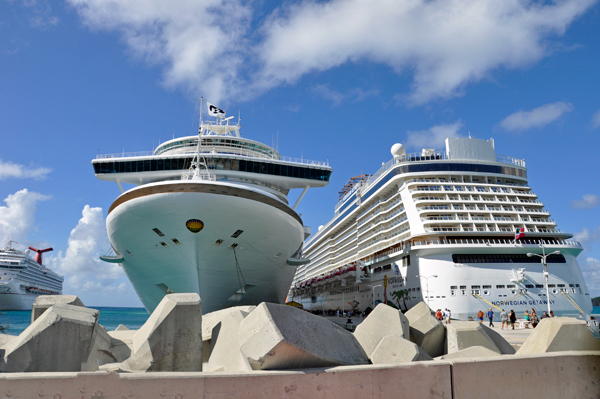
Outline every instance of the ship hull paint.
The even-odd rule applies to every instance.
[[[167,292],[197,292],[203,301],[202,310],[206,313],[227,307],[265,302],[284,302],[296,268],[287,265],[287,259],[297,251],[303,240],[303,227],[298,218],[261,200],[255,190],[247,190],[249,199],[242,196],[218,195],[219,188],[227,189],[226,185],[214,183],[215,192],[169,192],[152,194],[128,200],[115,207],[107,218],[107,228],[110,241],[117,252],[124,257],[122,266],[146,309],[151,313]],[[193,233],[186,228],[186,221],[199,218],[205,225],[199,233]],[[243,287],[248,287],[248,293],[240,299],[230,300]],[[238,230],[244,231],[236,238],[230,237]],[[241,274],[237,272],[235,254],[238,260]],[[163,238],[155,232],[155,228],[161,231]],[[231,244],[237,244],[235,251],[231,248]],[[224,240],[219,246],[217,240]]]
[[[507,311],[514,310],[520,319],[525,311],[534,308],[539,315],[548,310],[542,264],[537,263],[517,264],[506,263],[464,264],[453,264],[451,250],[446,247],[443,252],[433,246],[426,250],[411,250],[369,266],[373,268],[391,264],[389,269],[363,278],[361,283],[356,284],[351,277],[345,286],[326,284],[325,290],[319,284],[312,288],[312,294],[307,292],[291,298],[309,310],[347,310],[363,311],[387,300],[388,304],[405,311],[422,301],[428,302],[431,309],[450,309],[454,318],[462,320],[475,319],[479,309],[485,312],[491,307],[489,302]],[[556,284],[555,288],[550,288],[550,305],[555,315],[577,317],[579,312],[560,291],[558,284],[564,284],[568,294],[586,314],[592,312],[591,301],[576,259],[577,251],[570,251],[568,247],[557,248],[565,255],[566,264],[549,264],[549,284]],[[520,284],[510,280],[515,278],[515,271],[523,267],[525,279]],[[411,266],[402,266],[401,257],[410,255]],[[473,296],[471,286],[480,286],[479,294],[484,300]],[[517,250],[511,247],[510,252],[531,252],[534,247]],[[515,285],[514,292],[507,288],[499,289],[497,285]],[[502,248],[487,249],[490,254],[502,252]],[[408,290],[408,297],[404,299],[397,292]],[[472,252],[485,254],[485,250],[470,248]],[[454,253],[466,253],[464,248],[455,248]],[[525,289],[525,284],[544,287]],[[495,318],[499,319],[500,311],[494,307]],[[415,276],[438,276],[423,279]],[[384,288],[384,275],[389,282]],[[459,286],[467,286],[464,293]],[[484,284],[493,287],[484,290]],[[452,292],[452,285],[458,288]]]
[[[32,294],[0,293],[0,311],[30,311],[32,308],[34,302],[38,295]]]

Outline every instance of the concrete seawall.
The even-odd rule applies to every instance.
[[[102,372],[14,373],[0,375],[0,398],[51,398],[56,399],[79,398],[89,399],[104,398],[173,398],[177,399],[200,398],[329,398],[444,398],[448,399],[491,398],[600,398],[600,352],[571,351],[522,356],[508,356],[483,360],[437,361],[410,363],[393,367],[371,365],[339,367],[298,371],[258,371],[242,374],[195,372],[113,373]]]

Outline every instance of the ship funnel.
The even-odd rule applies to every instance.
[[[30,246],[29,249],[35,252],[36,252],[35,258],[34,258],[36,262],[40,265],[42,265],[42,254],[46,252],[53,251],[53,248],[49,247],[51,248],[41,249],[39,250],[35,248]]]

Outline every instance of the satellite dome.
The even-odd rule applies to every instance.
[[[28,248],[27,251],[26,249],[24,253],[27,255],[31,254],[30,253],[30,251]]]
[[[395,143],[391,148],[391,153],[394,157],[398,157],[404,155],[405,153],[405,149],[403,145],[399,143]]]
[[[318,228],[318,231],[322,230],[324,226],[322,225],[321,224]]]

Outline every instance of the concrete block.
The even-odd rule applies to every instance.
[[[230,373],[235,372],[242,372],[253,371],[241,350],[237,337],[240,324],[247,314],[239,310],[235,310],[227,313],[222,319],[212,330],[210,357],[205,371],[222,371]]]
[[[128,359],[131,355],[133,348],[133,337],[137,332],[137,330],[128,330],[113,331],[109,331],[108,334],[111,338],[110,343],[110,351],[114,358],[114,362],[122,362]]]
[[[407,318],[401,311],[384,304],[378,304],[368,317],[361,322],[356,328],[354,335],[370,359],[373,352],[380,343],[383,338],[390,335],[396,335],[400,337],[408,339],[410,335],[409,323]]]
[[[238,340],[241,344],[241,349],[253,370],[268,370],[302,368],[323,367],[342,365],[367,364],[369,359],[353,334],[327,320],[304,311],[288,306],[269,303],[262,303],[241,322],[238,334]]]
[[[32,323],[43,313],[49,308],[54,305],[59,303],[71,305],[76,306],[85,307],[81,300],[77,296],[73,295],[39,295],[35,300],[32,306],[31,323]]]
[[[483,346],[471,346],[455,352],[440,356],[435,358],[435,360],[447,360],[485,358],[490,358],[502,356],[499,352],[495,351]]]
[[[121,324],[114,330],[117,331],[121,331],[130,330],[129,328],[122,324]]]
[[[211,341],[213,328],[219,324],[226,316],[233,312],[241,312],[245,317],[257,307],[255,306],[238,306],[220,310],[203,315],[202,320],[203,361],[208,362],[211,352]]]
[[[133,348],[131,357],[122,363],[121,367],[123,371],[202,371],[202,326],[201,303],[199,295],[195,293],[186,293],[184,294],[169,294],[164,297],[147,321],[133,336]]]
[[[600,340],[595,340],[592,333],[587,327],[585,321],[566,317],[543,318],[531,333],[522,346],[516,353],[517,355],[536,354],[549,352],[572,351],[600,351]]]
[[[39,317],[22,333],[5,346],[5,354],[0,363],[0,372],[45,372],[68,371],[90,371],[98,369],[96,350],[104,348],[101,339],[96,340],[103,330],[99,328],[97,323],[99,311],[83,307],[63,304],[56,304],[47,310]]]
[[[12,340],[18,337],[14,335],[12,335],[0,333],[0,348],[2,348]]]
[[[473,346],[480,346],[501,354],[515,354],[515,349],[499,333],[481,323],[468,321],[462,322],[457,321],[450,324],[446,325],[447,336],[446,345],[446,353],[451,354]]]
[[[370,358],[373,364],[383,364],[404,363],[408,362],[432,360],[432,358],[422,349],[415,344],[404,338],[397,335],[388,335],[382,339],[371,355]]]
[[[421,348],[432,357],[436,357],[444,354],[445,330],[444,326],[431,314],[431,310],[425,302],[421,302],[406,312],[406,316],[409,322],[410,328],[410,340]]]

